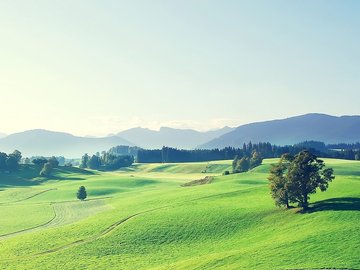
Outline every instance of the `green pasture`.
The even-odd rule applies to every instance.
[[[231,161],[220,161],[197,163],[159,164],[136,164],[129,168],[113,172],[100,172],[62,167],[55,170],[52,179],[38,178],[38,168],[32,166],[24,167],[16,174],[0,173],[0,269],[197,269],[298,269],[339,268],[360,269],[360,162],[325,159],[327,166],[334,168],[336,178],[326,192],[311,195],[311,210],[302,214],[296,208],[289,210],[276,208],[269,194],[267,177],[270,165],[278,160],[270,159],[264,161],[262,165],[246,173],[223,176],[224,170],[231,170]],[[214,179],[210,184],[181,187],[182,184],[212,175]],[[82,202],[77,200],[75,195],[79,185],[84,185],[88,192],[88,199]]]

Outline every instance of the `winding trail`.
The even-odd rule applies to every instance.
[[[258,188],[256,187],[248,187],[248,188],[227,192],[197,198],[190,200],[186,202],[180,202],[152,209],[142,211],[128,216],[112,224],[105,229],[94,235],[60,246],[37,253],[18,257],[16,258],[10,258],[7,260],[12,260],[22,258],[26,258],[54,253],[74,247],[80,245],[92,242],[97,240],[109,234],[123,224],[128,221],[136,217],[147,213],[174,206],[186,204],[192,201],[207,199],[213,197],[222,196],[228,194],[234,194],[248,191],[248,189]],[[54,226],[53,224],[59,225],[56,219],[58,215],[56,210],[54,207],[55,204],[64,204],[73,202],[75,201],[69,201],[70,202],[49,203],[53,205],[54,215],[52,219],[45,223],[41,225],[28,229],[23,230],[0,236],[0,240],[20,234],[39,230],[48,227]],[[100,198],[98,199],[91,199],[94,200],[101,200],[107,198]]]
[[[46,254],[53,253],[70,248],[76,246],[83,244],[84,244],[98,240],[100,238],[105,236],[109,234],[114,230],[129,220],[141,215],[151,212],[170,207],[178,205],[182,205],[187,203],[190,201],[194,201],[223,195],[237,193],[245,191],[246,193],[247,189],[250,189],[255,188],[257,187],[252,187],[244,189],[229,192],[225,192],[220,194],[216,194],[208,196],[206,196],[194,199],[184,203],[184,202],[177,203],[160,207],[139,212],[124,218],[114,223],[108,227],[106,229],[95,235],[72,242],[68,244],[51,249],[43,251],[39,253],[35,254],[33,254],[33,256],[37,256]]]
[[[107,198],[96,198],[98,199],[93,199],[82,202],[79,205],[79,201],[52,202],[50,204],[52,207],[53,213],[53,217],[45,223],[37,225],[33,227],[28,228],[13,232],[0,235],[0,241],[13,237],[27,233],[38,231],[45,228],[54,227],[58,226],[65,225],[75,222],[88,217],[105,209],[109,206],[104,203],[98,202]],[[83,207],[87,207],[90,211],[86,212],[82,210],[80,215],[73,206]]]
[[[27,233],[39,230],[40,229],[47,226],[53,222],[57,216],[55,211],[54,206],[52,208],[54,216],[48,221],[45,223],[29,228],[28,228],[13,232],[1,235],[0,236],[0,241],[8,238],[13,237],[18,235]]]
[[[165,207],[161,207],[143,211],[129,216],[122,219],[114,223],[99,233],[90,237],[78,240],[62,246],[60,246],[56,248],[47,250],[33,255],[33,256],[37,256],[56,252],[70,248],[79,245],[95,241],[96,240],[109,234],[118,227],[127,221],[140,215],[151,212],[161,209],[169,207],[170,206],[163,206]]]
[[[0,205],[6,205],[20,202],[31,199],[32,198],[42,194],[50,191],[57,190],[57,188],[55,188],[51,189],[43,190],[39,192],[25,198],[20,199],[15,201],[5,202],[0,202]]]

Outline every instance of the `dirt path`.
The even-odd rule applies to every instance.
[[[49,254],[68,249],[72,247],[92,242],[97,240],[109,234],[123,224],[128,221],[138,216],[151,212],[170,207],[178,205],[182,205],[188,203],[190,201],[186,202],[186,203],[182,202],[168,205],[160,207],[139,212],[132,215],[126,217],[112,224],[105,229],[98,233],[92,236],[75,241],[55,248],[43,251],[35,254],[31,254],[20,257],[22,258],[27,258],[35,256],[39,256]],[[57,213],[55,209],[54,210],[55,215],[53,219],[42,225],[29,229],[9,234],[5,236],[0,236],[0,240],[5,238],[7,236],[13,236],[22,233],[29,232],[41,229],[52,226],[52,223],[57,223],[56,221]],[[233,194],[244,192],[246,192],[250,189],[257,188],[255,187],[251,187],[244,189],[221,193],[222,194],[215,194],[194,199],[190,200],[193,201],[205,199],[218,196]],[[104,198],[100,198],[97,200],[106,199]],[[61,203],[66,204],[66,201]],[[11,260],[16,259],[16,258],[12,258]]]
[[[1,202],[0,205],[6,205],[20,202],[31,199],[32,198],[42,194],[46,192],[53,191],[53,190],[57,190],[57,188],[53,188],[55,189],[51,189],[43,190],[37,193],[32,195],[25,198],[14,201],[6,202]]]
[[[48,250],[35,254],[33,255],[35,256],[47,254],[52,253],[70,248],[79,245],[91,242],[103,237],[109,234],[118,227],[129,220],[143,214],[151,212],[168,207],[170,206],[163,206],[165,207],[161,207],[144,211],[131,215],[120,220],[114,223],[98,234],[95,235],[87,238],[81,239],[65,245],[52,249]]]
[[[80,220],[88,217],[94,214],[110,208],[111,207],[104,202],[101,201],[106,198],[101,198],[97,199],[94,199],[81,202],[79,201],[73,201],[63,202],[49,203],[52,207],[53,213],[53,217],[45,223],[29,228],[1,235],[0,236],[0,241],[6,239],[20,235],[37,231],[47,228],[52,227],[56,227],[73,223]]]

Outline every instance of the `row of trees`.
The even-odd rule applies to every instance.
[[[5,152],[0,152],[0,171],[6,171],[11,172],[15,171],[19,169],[19,165],[22,158],[22,155],[20,151],[16,150],[15,151],[9,154],[3,153]]]
[[[109,152],[107,152],[103,151],[100,155],[100,153],[93,154],[95,155],[89,156],[88,154],[84,154],[82,157],[80,165],[81,168],[88,168],[96,170],[114,170],[118,169],[122,167],[127,167],[133,164],[134,160],[134,157],[129,155],[116,155]]]
[[[37,156],[33,156],[29,158],[27,157],[23,159],[22,158],[22,163],[25,164],[30,164],[32,163],[36,165],[39,165],[39,163],[45,164],[48,160],[52,160],[55,161],[56,159],[57,166],[66,166],[70,165],[68,161],[66,164],[66,160],[63,156],[59,156],[55,157],[56,156],[49,157]]]
[[[291,203],[296,203],[305,210],[308,208],[308,201],[310,197],[310,194],[316,193],[317,188],[324,192],[328,187],[329,183],[334,179],[333,170],[332,168],[325,168],[325,163],[321,160],[317,158],[317,156],[308,151],[302,151],[294,156],[285,153],[281,158],[278,164],[272,166],[269,177],[271,194],[277,206],[285,206],[289,208]]]
[[[120,146],[116,146],[109,149],[108,153],[111,154],[119,156],[120,155],[128,155],[136,157],[137,156],[137,152],[142,148],[134,146],[129,146],[121,145]]]
[[[195,162],[216,160],[233,159],[237,155],[242,156],[242,150],[229,147],[219,150],[220,149],[206,150],[201,149],[193,150],[186,150],[168,147],[163,147],[162,149],[148,150],[142,149],[138,150],[137,155],[137,162],[144,163],[150,163],[157,162],[155,163],[176,162]]]
[[[155,149],[151,150],[134,148],[132,153],[136,158],[137,162],[144,163],[151,163],[155,162],[159,163],[164,162],[196,162],[216,160],[222,160],[233,159],[237,156],[239,160],[245,157],[250,157],[255,150],[262,158],[278,158],[287,153],[295,155],[304,150],[308,150],[320,157],[356,160],[360,160],[360,151],[359,144],[348,144],[326,145],[322,142],[312,141],[306,141],[298,144],[283,146],[279,146],[268,143],[260,143],[254,144],[250,142],[239,148],[228,147],[221,149],[204,150],[204,149],[186,150],[168,147],[164,147],[161,149]]]

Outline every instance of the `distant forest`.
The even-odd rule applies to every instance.
[[[293,155],[295,155],[304,150],[308,150],[312,153],[319,157],[326,158],[332,158],[354,160],[360,160],[360,143],[348,144],[343,143],[327,145],[325,143],[316,141],[306,141],[294,145],[284,146],[279,146],[268,143],[260,143],[254,144],[250,142],[244,145],[240,148],[227,147],[222,149],[216,149],[208,150],[204,149],[186,150],[168,147],[164,147],[160,149],[149,150],[136,147],[122,146],[113,147],[108,152],[115,155],[129,155],[134,156],[136,161],[140,163],[164,163],[187,162],[196,162],[218,160],[233,160],[236,156],[241,159],[242,157],[251,156],[255,150],[262,158],[277,158],[286,153]]]

